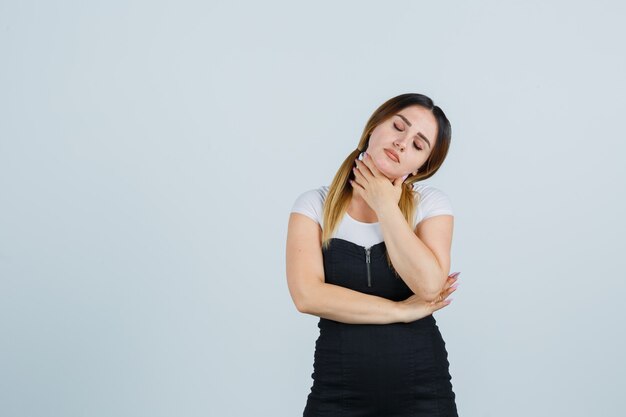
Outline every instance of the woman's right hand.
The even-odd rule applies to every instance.
[[[434,312],[450,304],[452,300],[446,300],[446,298],[456,290],[456,286],[452,286],[456,281],[460,272],[457,272],[449,275],[443,288],[438,297],[432,302],[425,301],[419,298],[415,294],[402,301],[396,302],[399,304],[401,317],[401,321],[406,323],[418,320],[432,314]]]

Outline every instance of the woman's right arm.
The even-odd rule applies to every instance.
[[[337,285],[325,283],[325,279],[321,241],[321,229],[318,223],[303,214],[295,213],[290,213],[286,250],[286,269],[289,291],[298,311],[304,313],[345,323],[360,324],[385,324],[405,321],[404,309],[401,304],[382,297],[367,294]]]

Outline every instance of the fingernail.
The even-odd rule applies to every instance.
[[[447,299],[448,303],[451,303],[453,300],[453,298],[449,298]]]
[[[456,288],[461,284],[459,283],[458,282],[450,286],[450,288]]]
[[[460,275],[460,272],[454,272],[454,273],[449,276],[453,278],[458,278],[458,275]]]

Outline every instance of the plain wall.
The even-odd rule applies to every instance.
[[[298,194],[330,183],[342,160],[355,148],[368,117],[384,100],[409,91],[426,94],[442,107],[452,123],[452,146],[442,169],[428,181],[449,194],[455,213],[452,271],[462,271],[452,305],[434,313],[446,342],[460,416],[621,416],[625,341],[623,326],[625,281],[625,145],[623,129],[626,58],[623,50],[625,6],[619,1],[432,2],[418,1],[329,1],[305,2],[1,1],[0,16],[0,416],[301,416],[310,386],[318,317],[298,313],[288,292],[285,270],[285,246],[289,211]]]

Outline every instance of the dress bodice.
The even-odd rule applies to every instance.
[[[370,247],[366,247],[341,238],[331,238],[328,248],[323,249],[323,253],[325,277],[325,282],[345,287],[350,289],[396,301],[403,300],[414,294],[411,290],[387,262],[385,241],[382,241]]]

